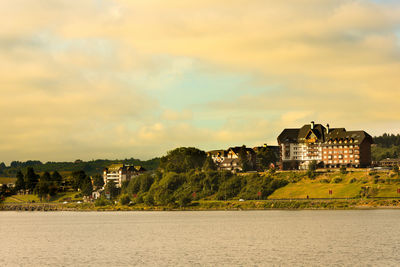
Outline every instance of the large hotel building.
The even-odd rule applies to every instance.
[[[344,128],[331,128],[312,122],[300,128],[290,129],[284,129],[278,138],[278,143],[280,148],[281,164],[281,169],[307,169],[310,162],[315,161],[322,167],[331,168],[337,168],[341,166],[350,167],[366,167],[371,165],[371,145],[373,141],[372,137],[364,131],[348,131]]]

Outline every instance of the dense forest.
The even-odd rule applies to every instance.
[[[372,158],[374,161],[378,161],[387,158],[399,158],[400,154],[400,134],[395,135],[393,134],[388,134],[386,133],[381,136],[377,136],[373,138],[375,144],[376,145],[372,147]]]
[[[104,168],[109,166],[115,163],[122,163],[128,165],[142,166],[148,170],[153,170],[157,169],[160,161],[159,157],[150,160],[144,161],[138,159],[130,158],[131,159],[117,160],[103,160],[101,159],[89,161],[84,161],[78,160],[74,162],[49,162],[43,163],[39,161],[35,161],[31,160],[23,162],[19,161],[14,161],[10,163],[10,166],[6,166],[4,163],[0,163],[0,177],[15,177],[19,170],[25,172],[30,167],[34,168],[38,172],[51,172],[55,171],[62,172],[68,172],[83,171],[91,176],[101,173]]]

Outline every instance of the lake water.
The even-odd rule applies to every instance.
[[[354,210],[350,211],[242,211],[176,212],[0,212],[0,266],[126,266],[130,265],[163,266],[190,266],[194,265],[209,266],[259,266],[274,265],[297,266],[325,266],[329,265],[342,266],[398,266],[400,262],[400,210]]]

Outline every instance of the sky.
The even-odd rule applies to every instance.
[[[364,130],[373,135],[385,133],[400,133],[400,0],[204,0],[200,1],[164,0],[34,0],[0,0],[0,161],[25,160],[58,161],[127,158],[147,159],[164,155],[167,151],[179,146],[194,146],[204,150],[218,149],[245,144],[250,147],[265,144],[275,145],[277,137],[284,128],[300,127],[310,121],[353,130]]]

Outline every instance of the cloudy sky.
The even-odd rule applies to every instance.
[[[298,127],[313,120],[336,127],[345,127],[350,130],[363,129],[374,135],[386,132],[400,133],[400,1],[392,0],[204,0],[200,1],[164,0],[34,0],[0,0],[0,161],[38,159],[44,161],[132,157],[144,159],[162,155],[167,151],[178,146],[195,146],[205,150],[245,144],[251,146],[267,143],[275,145],[277,136],[284,127]]]

